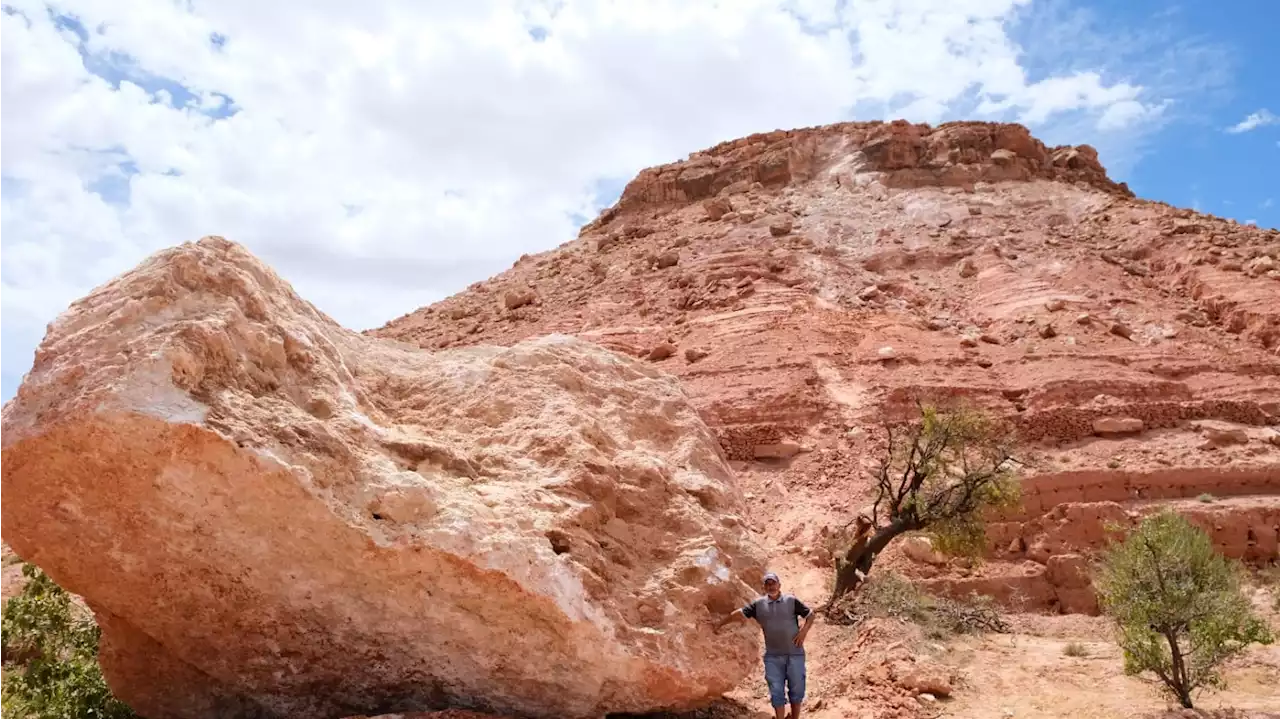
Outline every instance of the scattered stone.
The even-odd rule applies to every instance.
[[[892,360],[897,358],[897,352],[892,346],[883,346],[877,352],[877,357],[882,361]]]
[[[923,536],[914,536],[900,540],[904,555],[913,561],[920,563],[937,565],[946,563],[947,559],[935,550],[929,537]]]
[[[1045,305],[1046,310],[1050,312],[1057,312],[1066,308],[1066,301],[1057,297],[1046,302]]]
[[[999,166],[1007,166],[1012,164],[1016,161],[1017,155],[1013,151],[1006,149],[997,149],[989,155],[992,162]]]
[[[715,221],[721,220],[727,214],[733,210],[732,203],[729,197],[720,196],[703,201],[703,208],[708,219]]]
[[[1126,339],[1130,339],[1133,331],[1125,324],[1118,322],[1113,322],[1108,329],[1109,333]]]
[[[1231,428],[1227,429],[1201,425],[1197,428],[1203,435],[1210,445],[1217,447],[1245,444],[1249,442],[1249,436],[1243,428]]]
[[[998,345],[1002,344],[1001,338],[989,333],[984,333],[979,336],[979,340],[987,344]]]
[[[709,352],[704,349],[695,347],[690,347],[685,350],[685,357],[688,363],[694,363],[708,356]]]
[[[873,299],[881,293],[880,289],[873,284],[862,289],[857,295],[859,299],[866,301]]]
[[[1040,326],[1038,330],[1040,338],[1049,339],[1054,337],[1057,335],[1057,331],[1052,323],[1048,323]]]
[[[982,213],[982,208],[979,206],[969,206],[968,211],[969,215],[974,216],[980,216]]]
[[[989,368],[993,366],[993,362],[988,358],[984,357],[980,357],[975,360],[975,364],[980,367],[985,368]]]
[[[674,251],[666,251],[656,257],[655,266],[659,269],[664,269],[675,266],[679,263],[679,254]]]
[[[976,265],[971,258],[966,257],[959,262],[958,269],[960,277],[965,278],[970,278],[976,275],[978,272]]]
[[[509,291],[504,296],[504,306],[509,310],[513,310],[533,303],[536,298],[534,291],[530,289],[522,289]]]
[[[931,318],[926,323],[927,328],[932,331],[940,331],[945,329],[949,326],[945,319],[938,318]]]
[[[1142,432],[1144,428],[1144,421],[1138,418],[1123,418],[1107,417],[1095,419],[1092,424],[1093,432],[1100,436],[1106,436],[1132,434]]]
[[[630,224],[622,230],[623,236],[629,239],[634,239],[646,237],[654,233],[654,228],[644,224]]]
[[[1076,317],[1075,323],[1082,325],[1087,325],[1092,323],[1093,318],[1091,314],[1087,313],[1082,313]]]
[[[978,346],[978,340],[971,336],[965,336],[960,339],[960,344],[962,347],[971,348]]]
[[[793,229],[793,223],[791,218],[783,216],[777,218],[770,222],[769,226],[769,230],[772,236],[779,237],[787,235],[791,233]]]
[[[949,697],[953,690],[951,683],[948,677],[937,667],[919,667],[902,677],[898,681],[899,686],[903,688],[918,694],[930,694],[936,697]]]
[[[620,241],[620,235],[615,231],[603,237],[598,238],[595,242],[595,247],[596,251],[601,253],[606,252]]]
[[[1277,268],[1277,264],[1274,259],[1267,255],[1263,255],[1247,262],[1243,268],[1246,274],[1251,277],[1259,277]]]
[[[652,361],[660,361],[668,358],[672,356],[676,353],[677,349],[672,343],[661,343],[651,349],[646,358]]]

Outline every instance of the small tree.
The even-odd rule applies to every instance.
[[[93,619],[73,604],[70,595],[34,565],[25,564],[21,570],[28,581],[20,594],[9,600],[3,611],[2,629],[4,662],[3,709],[5,715],[30,719],[70,719],[84,717],[103,719],[127,719],[135,716],[131,709],[112,695],[101,673],[97,658],[100,631]]]
[[[1151,671],[1182,707],[1192,708],[1192,694],[1202,688],[1221,686],[1222,680],[1217,667],[1252,643],[1269,644],[1273,639],[1265,623],[1253,614],[1250,602],[1240,589],[1240,578],[1237,566],[1216,552],[1209,537],[1180,516],[1167,510],[1146,518],[1123,542],[1113,546],[1106,556],[1094,583],[1103,611],[1116,622],[1126,675]]]
[[[874,474],[876,497],[870,516],[859,516],[853,542],[838,556],[832,602],[856,588],[870,571],[877,556],[897,537],[911,531],[929,531],[942,551],[972,553],[982,550],[985,540],[983,513],[989,509],[1016,505],[1019,500],[1018,486],[1012,472],[1011,435],[985,415],[969,410],[943,412],[921,405],[919,418],[903,425],[886,424],[886,446]]]

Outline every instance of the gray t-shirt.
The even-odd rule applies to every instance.
[[[799,630],[798,617],[808,617],[812,610],[791,594],[781,594],[777,600],[771,600],[767,595],[759,597],[742,608],[743,615],[756,620],[760,625],[765,635],[765,655],[804,655],[804,648],[793,645],[793,641]]]

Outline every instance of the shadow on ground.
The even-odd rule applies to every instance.
[[[771,713],[751,708],[744,704],[735,700],[724,699],[705,708],[695,711],[680,713],[667,712],[644,714],[608,714],[605,719],[773,719]]]

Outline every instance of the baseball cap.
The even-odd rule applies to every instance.
[[[762,579],[762,583],[766,583],[770,580],[776,581],[780,583],[780,580],[777,574],[771,571],[764,574]]]

